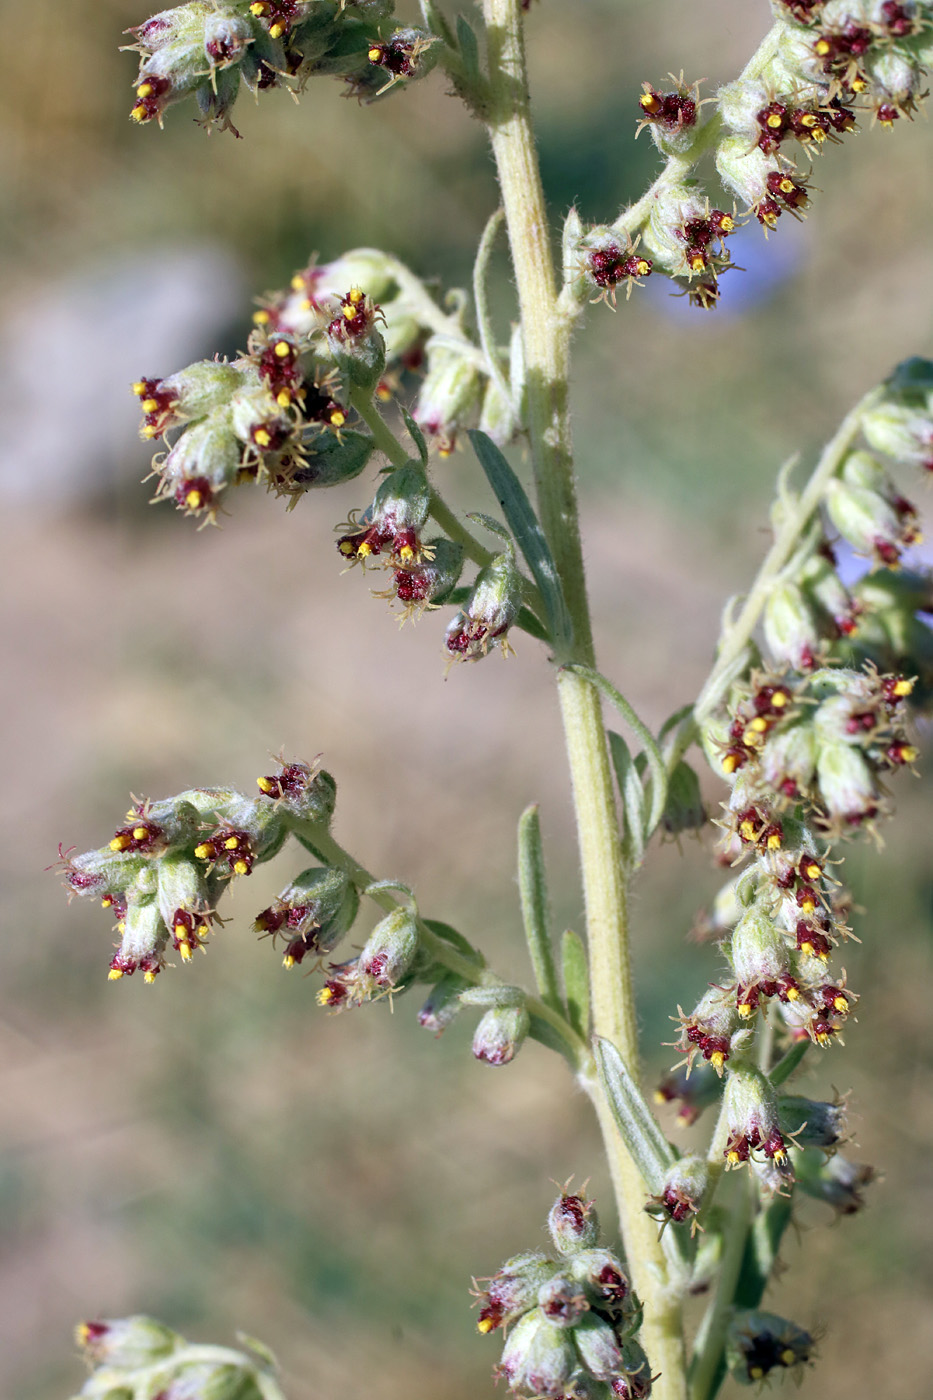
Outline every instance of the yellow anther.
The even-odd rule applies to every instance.
[[[125,932],[125,921],[121,921],[116,924],[116,929],[122,936]]]
[[[806,897],[801,902],[800,907],[803,912],[808,914],[814,912],[816,905],[816,901],[811,897]]]
[[[401,549],[399,552],[399,556],[401,560],[407,563],[411,561],[414,557],[414,551],[411,546],[406,544]]]
[[[756,1380],[763,1379],[765,1373],[763,1368],[759,1366],[749,1368],[749,1374],[750,1378]]]
[[[192,948],[188,943],[184,941],[180,943],[179,950],[182,960],[186,962],[191,960],[192,956]]]
[[[810,879],[815,879],[822,874],[822,868],[816,863],[811,861],[805,868],[805,876]]]
[[[274,351],[275,355],[280,358],[286,358],[291,352],[291,347],[287,341],[282,340],[275,342]]]
[[[346,319],[351,320],[355,318],[357,311],[355,304],[348,304],[343,307],[343,314]]]
[[[771,703],[774,708],[783,708],[788,704],[789,698],[786,692],[780,691],[776,691],[771,698]]]
[[[720,222],[720,227],[723,232],[730,233],[734,231],[735,225],[734,221],[731,216],[724,215]]]
[[[714,1051],[710,1057],[710,1062],[715,1069],[719,1071],[723,1068],[726,1058],[725,1052],[720,1051]]]
[[[203,497],[201,491],[197,489],[192,489],[187,492],[185,499],[186,506],[193,511],[199,510],[203,504]]]
[[[892,688],[893,695],[898,698],[902,698],[910,695],[914,689],[915,683],[914,679],[901,678],[896,681]]]
[[[293,290],[300,291],[304,289],[305,285],[305,280],[302,274],[297,274],[292,277],[290,285]]]
[[[393,396],[391,390],[383,384],[378,384],[375,395],[379,402],[387,403],[391,401]]]
[[[803,941],[800,946],[800,951],[812,956],[814,955],[814,949],[813,944],[809,941]]]
[[[737,1009],[739,1016],[745,1019],[750,1018],[754,1012],[754,1006],[750,1003],[745,1002],[739,1005]]]
[[[241,859],[234,864],[234,873],[241,876],[249,873],[249,867],[246,861]]]
[[[918,749],[911,745],[902,745],[900,751],[900,755],[903,763],[908,764],[915,762],[918,756]]]
[[[477,1323],[477,1330],[485,1335],[494,1330],[495,1324],[492,1318],[480,1318]]]
[[[374,45],[368,52],[368,58],[371,63],[378,63],[382,57],[382,49]]]
[[[648,275],[651,269],[651,265],[646,259],[638,259],[636,266],[637,275],[644,276]]]
[[[853,92],[857,93],[861,93],[867,90],[868,86],[868,82],[864,77],[856,76],[849,84]]]
[[[295,964],[295,958],[287,953],[283,959],[283,966],[286,968],[292,968]]]
[[[768,227],[772,229],[776,227],[778,215],[770,211],[766,211],[763,216],[763,221]]]
[[[268,5],[265,0],[255,0],[250,6],[250,13],[257,17],[260,17],[267,13]]]
[[[690,266],[693,271],[700,271],[705,267],[706,263],[705,257],[700,252],[692,256],[690,260]]]
[[[821,1046],[826,1046],[830,1044],[831,1038],[830,1034],[826,1032],[820,1032],[816,1034],[816,1042]]]
[[[145,424],[140,430],[140,436],[145,439],[151,439],[156,437],[160,434],[158,429],[155,425]]]
[[[112,907],[113,899],[109,894],[101,898],[101,907],[105,909]]]
[[[741,822],[739,826],[739,833],[741,837],[747,840],[753,839],[755,834],[755,823],[747,819]]]
[[[356,549],[352,540],[341,541],[338,547],[340,552],[346,557],[351,557],[356,553]]]
[[[143,381],[137,381],[132,384],[131,388],[134,395],[140,397],[147,392],[147,384]]]
[[[117,835],[109,842],[109,847],[112,851],[117,852],[125,850],[131,842],[126,835]]]
[[[174,934],[181,940],[187,939],[188,931],[187,926],[183,923],[178,922],[174,927]]]
[[[849,1011],[847,999],[841,995],[834,998],[833,1003],[834,1009],[839,1013],[845,1014]]]
[[[733,1150],[727,1154],[727,1160],[730,1165],[738,1165],[742,1160],[740,1155],[737,1151]]]
[[[236,850],[240,843],[240,837],[233,835],[224,840],[224,848],[228,850]]]
[[[271,444],[272,440],[271,434],[264,428],[258,428],[254,434],[254,440],[259,447],[266,448]]]
[[[333,1000],[333,992],[327,987],[322,987],[316,995],[316,1000],[319,1005],[326,1006]]]
[[[440,446],[438,450],[439,454],[443,459],[451,456],[454,450],[452,446],[448,444],[445,444]]]
[[[349,294],[349,301],[354,304],[358,304],[364,300],[365,294],[362,289],[358,288],[352,288]]]
[[[780,833],[776,832],[772,832],[767,838],[766,845],[768,849],[777,849],[781,847],[782,843],[782,837]]]
[[[330,421],[332,425],[339,428],[345,424],[346,420],[346,416],[344,412],[338,409],[332,412],[330,416]]]
[[[276,787],[275,781],[268,777],[259,777],[256,781],[259,788],[263,793],[268,795],[274,792]]]
[[[135,122],[142,123],[148,119],[148,111],[144,104],[139,104],[131,110],[130,116]]]
[[[785,194],[792,192],[795,188],[794,183],[790,178],[786,177],[781,180],[779,187],[781,192]]]
[[[256,325],[267,325],[271,320],[271,313],[266,309],[259,309],[253,313],[252,319]]]
[[[151,985],[155,980],[157,974],[155,970],[149,969],[144,974],[144,982]]]
[[[271,26],[269,31],[270,35],[274,40],[280,38],[286,33],[286,28],[284,24],[280,22],[276,22]]]
[[[821,37],[814,46],[814,52],[819,56],[824,57],[831,53],[832,46],[827,39]]]
[[[291,404],[292,398],[291,391],[284,387],[276,396],[276,401],[279,406],[285,408]]]
[[[788,1367],[794,1364],[797,1360],[796,1353],[790,1348],[785,1348],[780,1355],[780,1359],[783,1365]]]
[[[763,733],[767,732],[768,727],[768,722],[766,718],[762,716],[758,716],[750,722],[749,727],[753,732]]]
[[[656,1104],[661,1105],[669,1101],[661,1090],[656,1089],[653,1094],[653,1100]]]
[[[141,402],[141,407],[142,411],[148,414],[155,412],[159,408],[158,400],[150,397],[145,399]]]
[[[309,298],[305,298],[300,305],[300,309],[306,311],[310,311],[313,306],[313,301]]]
[[[800,994],[799,989],[795,987],[790,987],[786,989],[785,994],[788,1001],[794,1001],[800,998]]]
[[[787,1158],[787,1154],[785,1150],[781,1148],[776,1150],[773,1154],[773,1160],[779,1165],[783,1164]]]
[[[658,105],[658,101],[653,92],[647,91],[642,94],[638,100],[643,109],[650,110]]]
[[[152,95],[154,90],[152,84],[148,82],[144,82],[136,88],[136,94],[139,98],[144,99]]]
[[[75,1341],[80,1346],[86,1346],[90,1340],[91,1336],[91,1327],[85,1322],[77,1325],[75,1329]]]
[[[736,756],[732,754],[727,754],[722,761],[722,765],[723,771],[727,774],[732,774],[738,768],[738,760]]]
[[[150,834],[148,828],[141,826],[133,828],[132,836],[137,841],[141,841],[147,839]]]
[[[778,129],[782,124],[782,117],[776,113],[771,113],[767,119],[767,126],[772,129]]]
[[[195,856],[201,859],[209,859],[213,854],[213,846],[209,843],[205,842],[200,844],[196,847],[194,852]]]
[[[121,979],[124,975],[122,969],[115,967],[109,969],[108,976],[108,980],[115,981]]]
[[[359,546],[356,552],[357,553],[357,557],[362,558],[368,557],[372,552],[372,546],[364,540]]]
[[[823,143],[826,139],[826,133],[820,128],[818,127],[813,130],[812,135],[813,139],[818,143]]]
[[[205,937],[209,935],[210,931],[210,926],[206,923],[198,926],[196,932],[199,937]]]
[[[799,117],[799,124],[807,129],[811,129],[816,126],[817,120],[816,115],[812,113],[805,113]]]

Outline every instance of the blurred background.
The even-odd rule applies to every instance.
[[[107,840],[133,792],[160,798],[195,783],[251,786],[274,750],[324,759],[340,781],[336,833],[373,871],[413,882],[424,911],[462,927],[507,976],[525,978],[514,877],[514,822],[528,801],[541,802],[558,929],[582,920],[565,767],[548,664],[536,643],[444,677],[440,618],[400,632],[358,572],[341,576],[332,527],[367,500],[365,484],[303,499],[292,516],[261,492],[237,492],[222,529],[201,531],[166,507],[151,508],[130,380],[244,346],[253,296],[284,281],[316,249],[324,261],[357,244],[384,246],[450,286],[467,284],[476,240],[497,196],[481,131],[433,78],[367,111],[320,79],[296,106],[282,92],[236,109],[243,141],[197,129],[190,103],[169,111],[165,132],[128,123],[134,60],[117,52],[122,29],[147,17],[138,0],[2,1],[1,114],[0,482],[7,605],[3,613],[6,796],[0,852],[7,898],[0,999],[0,1393],[26,1400],[62,1400],[83,1382],[70,1331],[79,1318],[150,1311],[196,1339],[229,1341],[240,1326],[276,1349],[292,1399],[462,1400],[490,1394],[497,1343],[475,1333],[467,1287],[513,1252],[538,1245],[556,1181],[587,1178],[613,1235],[611,1200],[588,1108],[555,1058],[534,1044],[495,1074],[470,1059],[468,1017],[435,1042],[414,1024],[415,999],[330,1018],[314,1004],[314,986],[250,934],[250,919],[303,864],[287,854],[234,890],[230,923],[189,970],[108,986],[108,916],[65,897],[47,867],[60,843],[83,850]],[[922,121],[863,132],[819,160],[812,218],[734,239],[734,291],[715,314],[692,312],[657,278],[615,313],[595,306],[577,343],[576,435],[601,663],[654,726],[695,694],[708,666],[721,604],[746,583],[767,543],[766,510],[777,467],[794,450],[810,457],[854,400],[908,354],[933,352],[931,129]],[[801,1211],[772,1306],[826,1335],[802,1396],[925,1395],[933,1359],[933,1041],[929,1018],[933,877],[929,791],[903,776],[885,851],[853,850],[844,870],[866,912],[844,962],[862,1000],[845,1049],[814,1060],[801,1091],[853,1090],[857,1154],[884,1171],[866,1213],[836,1226],[815,1202]],[[586,219],[604,218],[643,190],[658,162],[647,136],[633,143],[639,84],[680,70],[713,86],[738,72],[770,22],[766,0],[542,1],[528,19],[544,175],[556,220],[574,199]],[[672,1061],[670,1014],[695,1000],[716,969],[715,956],[684,937],[718,885],[709,842],[659,848],[634,893],[635,951],[648,1082]],[[474,465],[461,453],[446,464],[452,498],[468,508],[488,507]],[[503,326],[511,315],[507,271],[498,272]]]

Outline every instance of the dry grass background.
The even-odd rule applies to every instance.
[[[559,921],[581,918],[556,709],[544,654],[528,640],[513,659],[444,673],[437,622],[400,632],[357,575],[340,576],[331,527],[363,499],[358,489],[308,499],[287,519],[273,500],[240,492],[223,530],[199,533],[173,514],[147,510],[126,379],[243,342],[250,292],[278,282],[315,247],[326,257],[358,242],[391,246],[423,272],[462,282],[494,193],[481,135],[433,81],[367,112],[324,82],[294,108],[283,95],[239,110],[244,142],[204,137],[178,108],[162,133],[129,129],[130,62],[114,52],[118,31],[144,17],[134,0],[2,1],[0,14],[17,38],[3,50],[0,238],[4,376],[0,421],[3,480],[5,784],[0,851],[6,910],[0,1000],[0,1395],[55,1400],[81,1384],[69,1329],[79,1316],[151,1310],[194,1336],[227,1340],[240,1325],[278,1350],[293,1400],[334,1400],[353,1388],[381,1400],[488,1395],[494,1346],[472,1332],[466,1283],[538,1237],[555,1179],[590,1176],[612,1226],[590,1115],[558,1064],[534,1045],[496,1075],[470,1060],[466,1023],[433,1042],[413,1025],[414,1002],[331,1019],[313,1005],[313,987],[251,938],[247,921],[300,862],[263,867],[232,896],[236,919],[191,970],[170,972],[153,987],[106,984],[107,918],[64,897],[43,870],[60,841],[86,848],[106,838],[130,790],[161,796],[192,783],[231,780],[248,790],[271,749],[324,757],[339,781],[337,833],[374,870],[413,881],[425,910],[464,927],[508,975],[523,976],[513,872],[514,820],[529,800],[541,803]],[[722,600],[746,581],[765,542],[766,501],[777,465],[793,449],[812,450],[853,399],[907,353],[931,352],[929,129],[922,120],[890,137],[870,131],[824,159],[815,178],[824,191],[803,230],[780,230],[766,250],[784,268],[779,285],[720,318],[675,315],[657,288],[611,315],[596,308],[580,346],[577,430],[601,663],[654,724],[693,694],[706,669]],[[931,878],[929,797],[907,781],[884,856],[860,850],[846,868],[868,913],[847,970],[864,995],[846,1050],[821,1060],[807,1087],[854,1089],[860,1152],[886,1172],[866,1215],[829,1229],[820,1210],[803,1210],[774,1305],[827,1332],[802,1396],[913,1399],[930,1388],[933,1044],[929,1027]],[[671,69],[721,82],[741,65],[768,21],[766,4],[541,0],[530,21],[545,173],[557,212],[576,197],[589,218],[638,192],[654,165],[645,139],[631,146],[635,92]],[[684,944],[684,930],[716,886],[707,848],[661,849],[633,898],[644,1039],[652,1073],[667,1062],[668,1014],[714,975],[710,954]],[[206,299],[170,285],[177,259],[226,269]],[[481,507],[476,471],[459,455],[445,468],[458,501]]]

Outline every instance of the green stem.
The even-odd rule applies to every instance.
[[[569,320],[558,308],[555,269],[531,120],[520,0],[484,0],[490,91],[487,123],[502,192],[520,308],[526,371],[526,418],[540,517],[561,580],[574,631],[573,661],[591,667],[595,662],[580,535],[569,416]],[[620,858],[620,834],[599,696],[587,679],[563,668],[558,674],[558,690],[571,773],[585,897],[594,1031],[615,1043],[634,1078],[638,1079],[638,1053],[628,936],[625,881]],[[645,1305],[644,1341],[653,1368],[662,1373],[654,1391],[657,1400],[682,1400],[686,1392],[679,1297],[669,1284],[665,1258],[654,1225],[643,1211],[644,1184],[620,1137],[603,1092],[586,1084],[595,1104],[605,1143],[633,1282]]]
[[[724,1345],[752,1218],[753,1202],[751,1173],[747,1170],[738,1174],[728,1215],[728,1226],[722,1260],[713,1298],[697,1332],[690,1372],[690,1400],[713,1400],[721,1380]]]

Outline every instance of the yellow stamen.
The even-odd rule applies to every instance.
[[[195,856],[201,859],[209,859],[213,854],[213,846],[209,843],[205,842],[200,844],[196,847],[194,852]]]
[[[141,407],[142,411],[148,414],[156,411],[159,407],[158,400],[150,397],[145,399],[141,403]]]
[[[826,141],[826,133],[820,128],[813,129],[812,136],[813,140],[819,143]]]
[[[144,99],[152,95],[154,90],[152,84],[148,82],[144,82],[136,88],[136,94],[139,98]]]
[[[799,119],[799,124],[809,129],[815,127],[817,119],[815,115],[811,113],[805,113]]]
[[[653,1094],[653,1101],[659,1105],[666,1103],[668,1101],[664,1093],[659,1090],[655,1090]]]
[[[722,764],[723,771],[727,774],[732,774],[738,768],[738,761],[735,755],[730,754],[723,757]]]
[[[857,76],[851,80],[850,85],[853,92],[857,93],[861,93],[867,90],[868,86],[868,81],[862,77]]]
[[[121,935],[125,933],[125,921],[121,921],[116,924],[116,929]]]
[[[786,990],[785,994],[789,1002],[799,999],[800,993],[796,987],[791,987]]]
[[[639,276],[647,276],[652,267],[646,259],[638,259],[636,266],[636,271]]]
[[[349,304],[343,307],[343,313],[345,318],[349,320],[354,319],[357,313],[357,307],[353,304]]]
[[[133,383],[131,387],[133,394],[140,398],[147,390],[147,384],[143,381],[137,381]]]
[[[108,980],[115,981],[121,979],[124,975],[123,971],[119,968],[114,967],[109,969],[108,974]]]
[[[286,388],[284,388],[277,393],[276,401],[279,406],[285,408],[291,404],[292,398],[291,392]]]
[[[364,300],[365,293],[359,288],[352,288],[349,294],[349,300],[354,304],[358,304]]]
[[[240,843],[239,836],[234,835],[227,838],[224,842],[224,848],[228,850],[236,850]]]
[[[773,694],[771,701],[772,706],[778,708],[782,708],[788,704],[789,698],[785,692],[778,691]]]
[[[753,822],[746,819],[740,823],[739,830],[740,836],[747,840],[751,840],[755,834],[755,827]]]
[[[767,732],[769,726],[767,719],[762,716],[758,716],[751,721],[748,727],[754,732],[763,733]]]
[[[722,1069],[726,1059],[725,1053],[721,1051],[714,1051],[710,1058],[710,1062],[717,1072]]]
[[[332,425],[339,428],[345,424],[346,420],[346,414],[341,410],[334,410],[330,416],[330,421]]]
[[[480,1318],[477,1323],[477,1329],[484,1335],[495,1329],[495,1324],[492,1318]]]
[[[283,966],[287,968],[292,968],[295,964],[295,958],[291,955],[286,955],[283,959]]]
[[[311,298],[305,298],[300,305],[300,309],[306,311],[311,311],[313,304]]]
[[[411,561],[414,557],[414,551],[411,546],[406,544],[401,549],[399,552],[400,559],[407,563]]]
[[[125,850],[131,842],[126,835],[117,835],[109,842],[109,847],[112,851],[117,852]]]
[[[275,343],[274,350],[274,354],[280,358],[286,358],[291,352],[291,348],[287,341],[282,340]]]
[[[843,996],[834,997],[833,1005],[835,1010],[840,1013],[847,1013],[848,1009],[848,1004],[847,999]]]
[[[725,215],[720,222],[720,227],[723,232],[730,233],[734,231],[735,225],[734,221],[731,216]]]
[[[149,969],[144,974],[144,982],[151,985],[156,980],[156,971]]]
[[[772,113],[767,119],[767,124],[770,129],[778,129],[782,124],[782,117],[776,113]]]
[[[816,863],[811,861],[805,868],[805,875],[810,879],[815,879],[822,874],[822,868]]]
[[[756,1380],[763,1379],[765,1372],[760,1366],[757,1366],[749,1368],[749,1374],[750,1378]]]
[[[140,436],[145,439],[151,439],[159,435],[159,429],[153,425],[145,424],[140,430]]]
[[[140,104],[131,109],[130,117],[136,122],[141,123],[148,119],[148,113],[145,105]]]
[[[777,832],[773,832],[767,837],[766,845],[768,849],[778,849],[782,844],[782,838],[781,834]]]
[[[273,39],[277,39],[283,36],[286,31],[285,25],[281,22],[277,22],[271,26],[269,31],[270,35]]]
[[[305,285],[305,280],[303,276],[298,273],[291,278],[291,288],[296,291],[300,291],[304,289]]]
[[[744,1003],[738,1006],[738,1014],[745,1019],[750,1018],[753,1014],[755,1007],[750,1003]]]
[[[382,51],[378,46],[373,46],[368,52],[368,58],[371,63],[377,63],[382,57]]]
[[[376,388],[376,397],[380,402],[387,403],[392,400],[392,393],[385,385],[381,384]]]
[[[800,907],[803,912],[808,914],[813,913],[816,907],[816,902],[811,898],[806,898],[801,903]]]
[[[193,511],[199,510],[203,504],[202,492],[196,489],[192,489],[186,494],[185,499],[186,506]]]
[[[322,987],[316,995],[317,1004],[324,1006],[330,1004],[333,999],[333,992],[327,987]]]
[[[250,6],[250,13],[257,17],[260,17],[267,13],[268,5],[265,0],[255,0]]]
[[[271,435],[265,428],[258,428],[254,434],[254,440],[258,446],[265,448],[269,446],[272,440]]]
[[[831,45],[827,39],[819,39],[814,46],[814,52],[821,57],[827,56],[831,51]]]
[[[918,749],[911,745],[902,745],[900,751],[901,760],[906,764],[914,763],[918,756]]]
[[[730,1165],[737,1165],[742,1161],[739,1153],[733,1150],[727,1154],[727,1160]]]
[[[101,900],[101,907],[105,909],[112,907],[113,901],[113,897],[109,895],[105,895]]]
[[[800,946],[800,951],[812,956],[814,955],[814,949],[812,943],[808,941],[804,941]]]
[[[263,325],[268,324],[271,320],[271,313],[266,309],[259,309],[253,313],[252,320],[258,325]]]
[[[773,1160],[780,1165],[786,1161],[787,1157],[786,1151],[779,1149],[773,1153]]]
[[[268,795],[275,791],[276,784],[273,780],[267,777],[261,777],[257,779],[257,785],[263,793]]]
[[[780,1359],[783,1365],[788,1367],[794,1364],[797,1360],[796,1353],[790,1348],[785,1348],[780,1355]]]
[[[792,192],[795,188],[794,183],[790,178],[786,177],[780,182],[779,188],[782,193],[786,194]]]
[[[705,257],[701,254],[697,253],[690,260],[690,266],[693,271],[700,271],[705,267],[706,263]]]
[[[234,864],[234,873],[238,875],[246,875],[249,871],[249,867],[246,861],[240,860]]]
[[[356,552],[357,553],[357,557],[362,558],[368,557],[372,552],[372,546],[364,540],[359,546]]]
[[[187,942],[182,942],[180,945],[179,950],[182,960],[186,962],[191,960],[192,954],[192,950],[190,946]]]
[[[206,923],[198,926],[196,932],[199,937],[206,937],[210,932],[210,926]]]
[[[148,827],[135,827],[133,830],[132,835],[135,840],[140,841],[145,840],[149,835]]]

